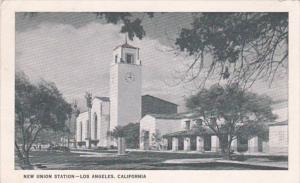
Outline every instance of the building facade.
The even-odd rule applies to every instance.
[[[142,96],[142,66],[140,57],[139,48],[130,45],[126,43],[116,47],[113,51],[113,57],[110,69],[110,90],[109,97],[94,97],[92,101],[92,107],[86,112],[80,113],[76,120],[76,141],[77,147],[84,148],[108,147],[116,144],[114,140],[109,134],[114,130],[116,126],[124,126],[130,123],[140,123],[140,149],[144,150],[201,151],[210,151],[215,152],[220,151],[220,143],[218,137],[210,129],[206,127],[204,132],[195,131],[192,127],[195,125],[202,125],[201,117],[195,116],[191,113],[177,113],[177,105],[171,102],[149,95]],[[231,146],[233,151],[239,152],[260,153],[287,153],[287,124],[270,125],[269,142],[258,137],[253,137],[249,139],[245,139],[237,137],[232,142]],[[278,115],[280,119],[287,118],[287,104],[274,106],[274,113]],[[222,121],[217,121],[217,123],[222,123]]]
[[[107,147],[114,145],[116,145],[115,141],[110,137],[109,132],[113,131],[116,126],[124,126],[130,123],[138,123],[142,117],[147,113],[152,113],[156,114],[163,113],[177,113],[177,105],[159,98],[149,95],[142,96],[142,66],[139,54],[139,48],[129,45],[127,42],[117,47],[113,50],[113,57],[110,69],[110,97],[94,97],[92,100],[92,107],[86,112],[80,113],[76,120],[76,143],[77,147],[82,148]]]
[[[269,151],[270,153],[279,154],[287,154],[288,152],[288,122],[286,121],[281,121],[283,122],[274,123],[269,125]]]
[[[142,73],[141,62],[139,56],[139,49],[126,43],[116,47],[113,51],[113,59],[110,70],[110,112],[111,116],[110,123],[110,128],[111,132],[116,126],[123,126],[129,123],[135,123],[139,122],[141,115],[141,97],[142,77]]]
[[[221,151],[220,141],[213,131],[202,123],[201,117],[193,116],[192,114],[184,113],[182,114],[148,114],[143,117],[140,122],[140,150],[179,151],[217,152]],[[256,136],[246,139],[242,137],[234,137],[234,138],[231,144],[231,150],[235,152],[254,154],[258,153],[279,154],[288,154],[288,121],[283,122],[271,123],[269,125],[268,137],[269,140]],[[202,126],[204,130],[200,131],[192,127],[195,126]]]

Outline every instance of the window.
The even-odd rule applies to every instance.
[[[201,119],[196,119],[196,125],[198,126],[202,126],[203,122],[203,120]]]
[[[190,123],[191,125],[190,119],[189,121],[185,121],[185,129],[188,130],[190,129]]]
[[[118,55],[115,55],[115,63],[119,62],[118,61]]]
[[[131,64],[135,63],[134,62],[134,58],[132,54],[126,54],[126,63]]]

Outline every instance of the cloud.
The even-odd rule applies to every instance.
[[[54,23],[42,23],[35,29],[22,32],[16,32],[16,69],[24,71],[34,82],[42,78],[55,82],[66,98],[70,100],[73,98],[83,97],[85,91],[90,90],[94,95],[109,96],[109,70],[112,59],[112,51],[115,46],[124,42],[124,35],[119,33],[120,27],[118,25],[94,23],[93,22],[79,28],[75,28],[71,25],[67,25]],[[172,70],[179,65],[179,61],[174,59],[174,55],[160,50],[164,46],[158,41],[147,37],[142,40],[136,40],[131,43],[141,49],[141,56],[143,67],[143,93],[152,94],[166,94],[172,98],[176,98],[176,92],[171,92],[173,89],[165,84],[166,79],[170,78]]]
[[[54,22],[42,22],[35,28],[16,32],[16,69],[24,71],[34,82],[42,78],[55,82],[59,89],[69,101],[76,99],[83,99],[85,91],[91,91],[93,95],[102,96],[109,96],[109,70],[112,59],[112,51],[114,47],[124,42],[124,35],[120,34],[120,25],[106,24],[91,22],[83,26],[75,27],[70,24],[65,24]],[[135,40],[130,43],[140,48],[143,70],[143,94],[148,94],[163,98],[172,102],[182,105],[184,102],[183,98],[189,96],[191,92],[184,88],[189,88],[192,84],[169,86],[173,78],[174,70],[182,69],[184,63],[188,62],[188,59],[180,56],[176,56],[171,52],[163,51],[169,49],[167,45],[162,45],[160,40],[150,37],[146,37],[141,40]],[[260,91],[279,98],[286,98],[287,94],[285,82],[288,80],[277,80],[275,89],[265,87],[263,83],[258,84],[254,91]]]

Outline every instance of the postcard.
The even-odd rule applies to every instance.
[[[4,1],[1,6],[1,176],[1,182],[39,183],[44,182],[196,182],[297,182],[299,178],[299,9],[299,1],[99,1]]]

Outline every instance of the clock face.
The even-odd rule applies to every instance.
[[[127,72],[125,75],[125,81],[130,82],[131,82],[135,81],[135,77],[134,73],[130,72]]]

